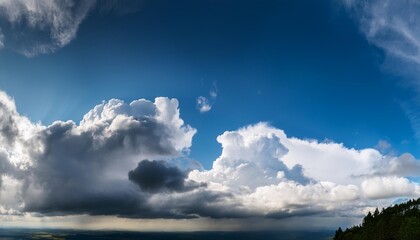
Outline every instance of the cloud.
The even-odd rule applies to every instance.
[[[187,177],[187,174],[182,171],[177,167],[173,166],[167,166],[164,161],[154,161],[144,160],[139,162],[137,167],[133,170],[128,173],[129,180],[137,184],[143,191],[150,192],[172,191],[181,192],[188,191],[194,188],[200,186],[194,182],[190,182],[186,184],[185,178]]]
[[[213,105],[215,102],[218,95],[218,91],[216,85],[216,83],[213,83],[213,85],[209,93],[209,98],[203,96],[199,96],[196,101],[197,101],[197,106],[198,110],[202,113],[207,112],[211,110]]]
[[[376,147],[381,153],[385,153],[390,151],[392,148],[390,147],[392,147],[390,143],[386,140],[379,140],[376,146]]]
[[[330,142],[321,142],[288,137],[282,130],[274,128],[263,122],[233,131],[225,132],[217,138],[223,149],[222,154],[214,161],[212,169],[205,171],[194,170],[189,173],[189,178],[198,182],[206,182],[210,190],[231,193],[237,203],[238,208],[247,209],[242,213],[246,216],[261,216],[279,218],[294,216],[329,214],[336,214],[344,216],[356,216],[363,213],[363,206],[374,204],[371,199],[383,199],[401,196],[419,196],[418,183],[411,182],[406,178],[408,169],[418,164],[418,160],[403,155],[399,157],[387,156],[383,155],[376,149],[364,149],[358,150],[345,147],[341,144]],[[392,187],[386,190],[386,194],[378,195],[370,190],[374,179],[378,171],[386,172],[390,179],[399,179],[410,185],[404,190]],[[356,203],[361,204],[358,208]]]
[[[81,1],[77,1],[67,0],[63,1],[43,0],[2,0],[0,3],[0,26],[3,31],[3,38],[2,45],[10,48],[26,56],[30,57],[39,54],[51,53],[71,42],[75,38],[79,26],[86,17],[95,4],[95,0]]]
[[[420,16],[418,13],[420,10],[420,4],[415,0],[406,0],[403,4],[398,0],[373,0],[369,1],[343,0],[344,4],[359,25],[362,32],[370,44],[382,50],[386,56],[385,65],[387,69],[404,76],[406,80],[403,85],[408,85],[410,89],[415,91],[416,98],[402,100],[402,107],[410,121],[415,132],[416,139],[420,140],[420,112],[418,111],[420,104],[420,81],[419,77],[420,57],[420,30],[419,26],[420,20]]]
[[[176,99],[156,98],[154,102],[142,99],[134,101],[128,104],[120,100],[114,99],[96,106],[85,115],[79,125],[72,121],[58,121],[48,126],[33,124],[25,117],[18,114],[13,100],[1,91],[0,96],[0,112],[2,116],[0,123],[0,149],[2,181],[2,188],[8,189],[10,184],[19,183],[16,191],[1,196],[10,199],[11,194],[19,196],[13,205],[7,204],[11,201],[1,202],[5,209],[12,209],[22,212],[37,212],[45,214],[93,214],[138,215],[153,216],[154,210],[148,206],[148,198],[146,192],[140,191],[128,178],[128,172],[134,169],[140,159],[148,158],[168,159],[182,157],[191,145],[196,130],[185,124],[179,117],[178,101]]]
[[[213,82],[213,84],[212,88],[209,93],[209,94],[212,99],[216,99],[218,95],[218,91],[217,87],[216,82]]]
[[[92,10],[97,9],[102,13],[107,13],[111,12],[120,15],[126,14],[138,11],[143,4],[143,1],[137,1],[125,0],[121,1],[109,0],[98,1],[94,0],[86,0],[82,1],[76,0],[64,0],[60,1],[50,0],[0,0],[0,48],[7,48],[29,57],[33,57],[39,54],[45,54],[52,53],[65,46],[75,39],[80,25],[86,18]]]
[[[417,1],[413,0],[409,0],[402,4],[397,0],[391,0],[381,1],[377,0],[369,1],[358,1],[348,0],[343,2],[356,16],[360,24],[362,30],[368,40],[373,44],[385,50],[391,57],[395,57],[418,64],[420,63],[420,54],[419,50],[420,44],[420,30],[417,25],[420,19],[417,13],[420,7]]]
[[[420,186],[417,184],[411,182],[407,179],[402,177],[398,177],[392,176],[394,177],[378,177],[372,178],[365,180],[362,184],[362,189],[364,194],[369,198],[374,199],[380,198],[401,197],[405,197],[403,196],[411,197],[420,195]]]
[[[212,106],[209,102],[209,100],[205,97],[201,96],[197,98],[197,107],[201,113],[207,112],[211,110]]]
[[[216,138],[223,148],[220,156],[215,160],[211,169],[204,170],[195,162],[187,158],[196,130],[188,125],[181,119],[177,100],[161,97],[151,101],[141,99],[126,103],[122,100],[112,99],[97,105],[87,113],[79,123],[72,121],[57,121],[48,126],[31,123],[26,117],[19,114],[12,98],[0,91],[0,160],[0,210],[1,214],[44,216],[67,215],[104,215],[131,218],[215,218],[260,218],[281,219],[293,217],[360,217],[368,207],[390,204],[398,197],[415,197],[420,195],[419,184],[409,180],[409,176],[418,176],[419,161],[409,154],[398,156],[384,155],[374,148],[356,150],[332,141],[324,142],[289,137],[281,130],[264,123],[260,123],[224,133]]]
[[[375,170],[373,176],[397,176],[416,177],[420,177],[420,161],[418,160],[412,155],[408,153],[405,153],[400,156],[396,157],[385,157],[381,162],[381,163],[373,167]]]
[[[3,33],[2,32],[0,28],[0,49],[4,48],[4,38],[5,38]]]

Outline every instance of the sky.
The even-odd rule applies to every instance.
[[[358,1],[353,0],[299,1],[170,0],[114,1],[0,0],[0,226],[181,231],[210,230],[250,230],[301,229],[333,229],[358,224],[367,212],[420,195],[420,51],[419,4],[415,1],[382,0]]]

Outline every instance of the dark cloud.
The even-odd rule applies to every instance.
[[[10,109],[10,106],[7,106],[7,103],[5,102],[0,101],[0,117],[1,115],[0,122],[0,140],[2,144],[11,145],[13,144],[18,133],[17,121],[15,117],[15,113],[14,109]]]
[[[97,215],[119,214],[128,215],[135,213],[139,215],[139,210],[145,205],[145,199],[141,191],[130,187],[128,180],[118,182],[108,179],[104,174],[114,175],[115,177],[134,163],[129,159],[135,156],[157,155],[162,157],[177,155],[177,150],[166,140],[170,137],[165,131],[166,126],[158,123],[152,119],[129,119],[136,122],[126,129],[116,130],[109,136],[98,142],[98,137],[105,136],[105,132],[89,130],[82,132],[78,131],[75,122],[56,122],[39,133],[44,142],[44,153],[39,156],[34,166],[30,170],[31,174],[29,178],[33,187],[42,191],[41,198],[35,198],[29,193],[25,195],[26,199],[25,211],[58,214],[65,213],[70,214],[83,213]],[[179,191],[188,189],[184,184],[185,174],[174,167],[168,169],[169,178],[165,183],[167,188]],[[158,167],[154,173],[160,174]],[[125,170],[125,177],[129,171]],[[147,187],[146,192],[152,189]]]
[[[171,202],[159,207],[150,201],[151,196],[150,191],[155,185],[145,190],[132,183],[127,176],[130,170],[135,168],[139,159],[147,158],[170,159],[182,156],[182,151],[190,146],[195,129],[185,125],[179,117],[178,101],[165,98],[157,98],[154,103],[146,100],[138,100],[128,104],[116,99],[98,105],[84,116],[79,125],[72,121],[58,121],[48,126],[32,124],[28,119],[17,113],[13,100],[0,91],[0,113],[4,116],[0,120],[0,175],[9,177],[2,185],[15,191],[0,196],[10,200],[0,202],[5,209],[12,207],[21,212],[30,212],[45,215],[60,215],[77,214],[125,216],[146,218],[161,217],[190,217],[184,214],[175,213],[170,206]],[[185,180],[187,172],[182,171],[175,166],[158,165],[154,173],[164,173],[165,188],[171,191],[189,191],[203,185]],[[13,201],[16,197],[20,202]]]
[[[179,168],[166,166],[164,161],[154,161],[144,160],[139,162],[137,167],[133,170],[128,173],[129,180],[135,183],[144,191],[150,192],[169,191],[173,191],[180,192],[185,191],[185,182],[186,174],[182,172]]]
[[[24,211],[29,212],[36,212],[45,215],[67,215],[78,214],[101,215],[131,215],[135,213],[141,215],[142,210],[146,208],[146,198],[140,193],[133,189],[127,188],[124,184],[120,184],[118,190],[114,187],[110,187],[109,189],[99,186],[98,189],[78,189],[77,186],[72,186],[74,182],[63,185],[56,185],[51,188],[41,196],[37,198],[26,196],[25,206]]]

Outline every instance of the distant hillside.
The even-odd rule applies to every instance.
[[[416,200],[410,200],[407,202],[395,205],[379,211],[377,208],[373,214],[369,212],[363,220],[363,224],[349,228],[344,231],[340,228],[336,231],[334,240],[410,240],[420,240],[420,198]]]

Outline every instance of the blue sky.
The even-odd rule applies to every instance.
[[[152,99],[157,96],[175,97],[180,101],[182,118],[188,123],[198,129],[190,155],[208,167],[221,151],[215,138],[225,130],[233,130],[245,125],[266,121],[286,131],[289,135],[302,138],[327,139],[345,143],[346,146],[359,148],[375,146],[379,140],[387,140],[399,152],[409,151],[418,155],[418,145],[408,119],[400,105],[411,91],[399,83],[401,77],[389,73],[383,66],[385,56],[382,50],[368,42],[356,23],[343,7],[333,1],[301,1],[292,3],[288,1],[268,1],[263,4],[253,1],[238,2],[234,1],[155,1],[143,3],[136,12],[124,14],[92,12],[80,26],[75,40],[55,53],[27,58],[7,49],[2,52],[0,58],[0,78],[2,89],[14,97],[21,112],[33,120],[49,124],[55,120],[80,119],[92,107],[103,100],[118,98],[129,101],[140,98]],[[215,84],[218,96],[211,111],[203,114],[197,111],[195,101],[198,96],[208,96]]]
[[[263,1],[211,1],[205,0],[96,2],[90,1],[68,8],[45,0],[34,10],[24,4],[0,3],[0,9],[4,16],[0,22],[0,88],[15,100],[18,114],[28,117],[32,123],[40,122],[45,127],[59,120],[72,120],[78,124],[86,113],[102,102],[115,98],[127,103],[142,98],[152,101],[157,97],[177,98],[182,121],[197,130],[191,144],[185,143],[188,154],[183,156],[197,161],[210,172],[214,161],[230,151],[224,135],[225,131],[234,131],[245,137],[245,131],[259,132],[258,123],[265,122],[264,131],[278,137],[293,157],[293,139],[309,142],[339,144],[349,152],[377,149],[372,155],[388,158],[405,159],[403,154],[408,152],[418,166],[419,146],[418,100],[417,55],[420,37],[412,22],[398,22],[389,29],[375,22],[381,13],[386,21],[416,12],[410,9],[411,1],[404,7],[392,9],[396,1],[387,1],[387,6],[380,8],[377,1],[358,3],[351,1]],[[418,196],[417,174],[403,172],[401,176],[410,183],[408,192],[379,196],[367,191],[364,196],[379,202],[366,202],[364,209],[394,201],[389,198]],[[59,15],[70,9],[72,13],[70,23],[63,21],[58,29],[41,15],[43,7],[52,3]],[[285,160],[287,167],[283,172],[286,177],[303,184],[308,178],[318,182],[317,173],[306,175],[293,168],[292,162],[305,167],[305,162]],[[211,106],[210,111],[200,112],[197,99],[204,96]],[[388,172],[376,165],[368,170],[373,174]],[[16,20],[9,16],[16,8],[21,17]],[[369,190],[369,182],[364,183],[351,183]],[[326,179],[338,184],[351,184],[343,180]],[[204,178],[201,173],[190,179],[198,182]],[[286,137],[272,129],[280,129],[287,133]],[[54,37],[57,32],[70,38]],[[31,13],[35,16],[35,24],[30,22]],[[408,43],[412,50],[401,47]],[[237,130],[250,125],[249,130]]]

